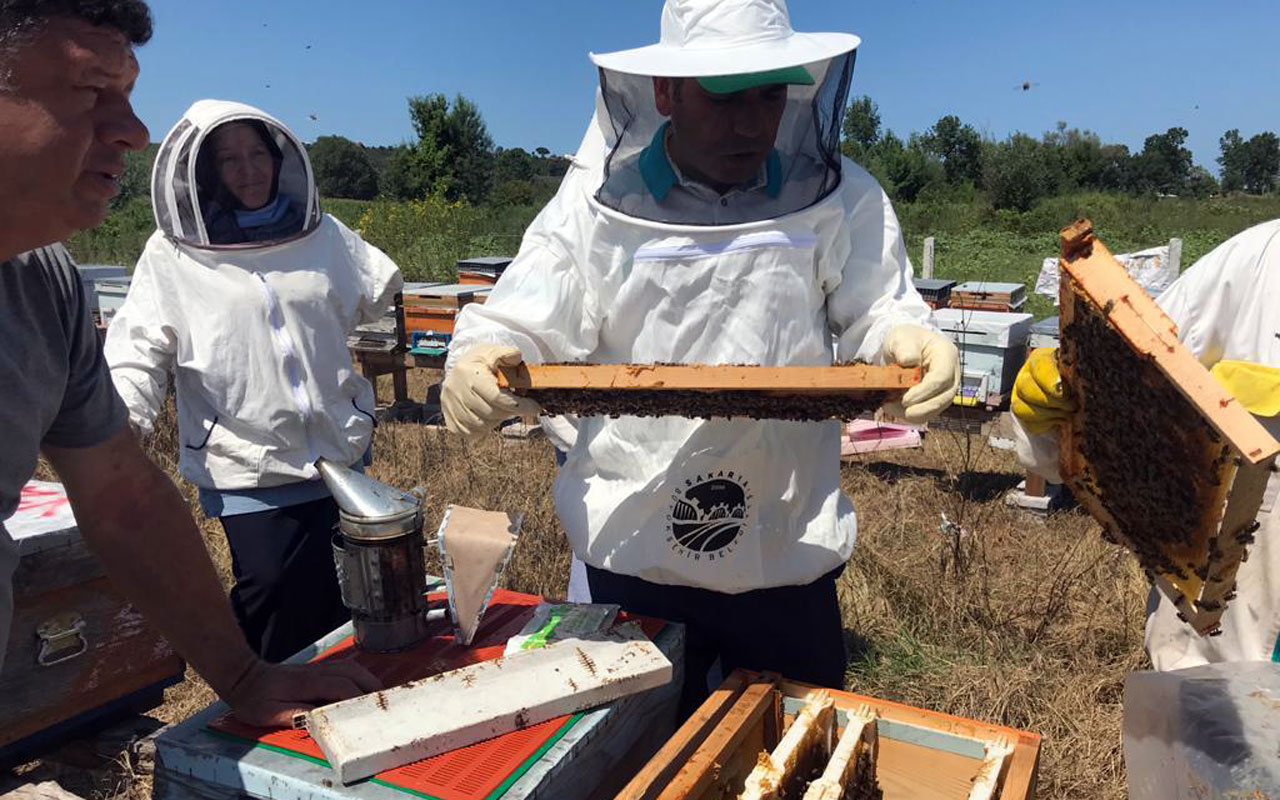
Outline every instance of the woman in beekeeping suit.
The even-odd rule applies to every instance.
[[[149,433],[165,398],[171,373],[176,391],[181,473],[199,488],[204,513],[220,519],[230,547],[235,579],[231,600],[249,642],[266,660],[282,660],[346,620],[335,574],[330,541],[338,509],[312,465],[318,457],[361,466],[369,451],[374,423],[374,389],[354,368],[345,338],[356,325],[379,318],[403,284],[395,263],[331,216],[322,213],[306,149],[285,125],[253,106],[207,99],[194,104],[161,143],[151,181],[157,227],[137,264],[128,297],[109,327],[105,350],[114,382],[140,432]]]
[[[1180,340],[1274,437],[1280,438],[1280,292],[1280,219],[1252,227],[1225,242],[1194,264],[1156,299],[1161,308],[1177,326]],[[1276,501],[1280,488],[1280,475],[1271,476],[1248,561],[1240,565],[1236,578],[1236,594],[1221,618],[1221,635],[1202,637],[1180,619],[1172,602],[1153,587],[1148,604],[1145,643],[1154,668],[1163,672],[1213,663],[1247,661],[1280,661],[1280,505]],[[1020,424],[1017,430],[1020,460],[1030,469],[1059,482],[1057,426],[1065,422],[1073,407],[1061,384],[1056,349],[1035,350],[1017,377],[1011,405]]]
[[[592,57],[601,76],[596,116],[573,171],[527,233],[519,253],[484,305],[465,308],[457,324],[442,400],[447,421],[455,431],[478,435],[514,413],[537,413],[535,405],[498,389],[495,368],[520,362],[685,363],[813,366],[856,360],[924,366],[925,376],[903,399],[909,419],[925,420],[950,404],[959,379],[957,350],[930,327],[929,309],[915,291],[897,220],[885,193],[866,171],[841,157],[837,144],[858,38],[849,34],[796,34],[782,0],[668,0],[662,14],[660,44]],[[841,687],[846,664],[835,580],[854,547],[855,510],[839,488],[839,423],[622,417],[580,417],[554,491],[557,509],[575,554],[586,563],[592,600],[688,624],[685,709],[704,696],[711,665],[776,670],[797,679]]]

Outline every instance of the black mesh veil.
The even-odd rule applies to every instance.
[[[788,85],[785,105],[774,142],[774,151],[753,185],[768,184],[769,192],[761,191],[748,202],[740,203],[727,218],[723,208],[700,213],[698,203],[682,202],[672,196],[659,199],[649,190],[642,163],[651,168],[662,138],[654,136],[669,120],[657,110],[653,77],[600,69],[601,94],[607,114],[607,137],[614,143],[606,158],[602,183],[595,196],[602,205],[635,217],[673,224],[730,224],[776,218],[809,207],[829,195],[840,184],[840,138],[842,117],[855,62],[856,50],[825,60],[803,65],[814,80],[813,85]],[[665,150],[659,157],[672,163]],[[679,163],[672,172],[679,174]]]

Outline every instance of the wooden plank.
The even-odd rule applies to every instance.
[[[1009,760],[1002,783],[1001,800],[1034,800],[1035,796],[1040,755],[1039,741],[1028,741],[1021,738],[1015,746],[1013,753]]]
[[[873,392],[904,390],[920,381],[921,368],[857,364],[822,367],[781,367],[714,365],[580,364],[556,364],[523,365],[499,368],[499,386],[516,390],[573,389],[644,390],[771,391],[826,393]]]
[[[617,632],[587,639],[573,639],[439,674],[423,680],[315,709],[307,714],[307,728],[344,785],[397,766],[664,685],[671,680],[672,664],[635,626],[622,626]]]
[[[1114,258],[1106,246],[1093,235],[1091,222],[1082,220],[1062,231],[1062,271],[1074,281],[1076,290],[1104,313],[1108,320],[1136,351],[1152,359],[1182,395],[1193,404],[1206,420],[1252,463],[1256,464],[1280,454],[1280,445],[1266,430],[1208,371],[1178,339],[1176,326],[1156,303]]]
[[[885,800],[963,800],[967,797],[980,762],[956,754],[933,750],[916,744],[880,737],[877,776]],[[1005,796],[1002,800],[1022,800],[1013,794]]]
[[[742,694],[746,681],[740,673],[735,672],[720,686],[632,778],[616,796],[616,800],[654,800],[663,787],[668,784],[680,768],[703,742],[712,729],[719,725],[735,702]]]
[[[745,759],[745,766],[755,762],[756,753],[777,743],[765,740],[765,720],[768,715],[777,713],[778,697],[774,680],[761,676],[749,676],[749,683],[717,726],[659,794],[659,800],[698,800],[715,795],[716,790],[725,790],[735,796],[741,789],[748,769],[737,770],[733,768],[735,760]]]

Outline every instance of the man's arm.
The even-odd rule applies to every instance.
[[[64,484],[82,534],[115,585],[163,635],[245,722],[265,726],[288,726],[293,716],[317,703],[335,701],[380,688],[375,678],[352,661],[323,666],[289,667],[265,664],[250,649],[236,623],[201,536],[181,495],[167,476],[148,459],[127,427],[102,443],[85,448],[44,447],[44,452]]]

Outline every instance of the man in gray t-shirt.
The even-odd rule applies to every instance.
[[[61,244],[25,253],[0,264],[0,293],[5,307],[0,316],[0,382],[4,396],[0,403],[0,440],[7,455],[0,462],[0,643],[7,642],[13,603],[10,578],[16,564],[17,548],[2,524],[16,510],[22,486],[31,477],[39,449],[45,445],[66,448],[83,448],[101,444],[125,427],[128,412],[113,389],[96,330],[88,313],[78,272]],[[5,658],[0,644],[0,666]]]
[[[353,661],[305,666],[270,665],[255,657],[240,631],[188,507],[168,476],[148,459],[124,421],[126,414],[107,374],[99,342],[86,310],[80,281],[64,249],[53,244],[104,219],[123,172],[125,153],[146,146],[149,132],[133,113],[130,98],[139,68],[132,48],[151,37],[151,17],[144,0],[61,0],[54,2],[0,0],[0,522],[15,510],[21,489],[42,452],[63,482],[82,535],[117,589],[152,622],[246,723],[283,726],[313,703],[338,700],[378,688],[376,679]],[[13,599],[14,542],[0,524],[0,662],[8,645]]]

